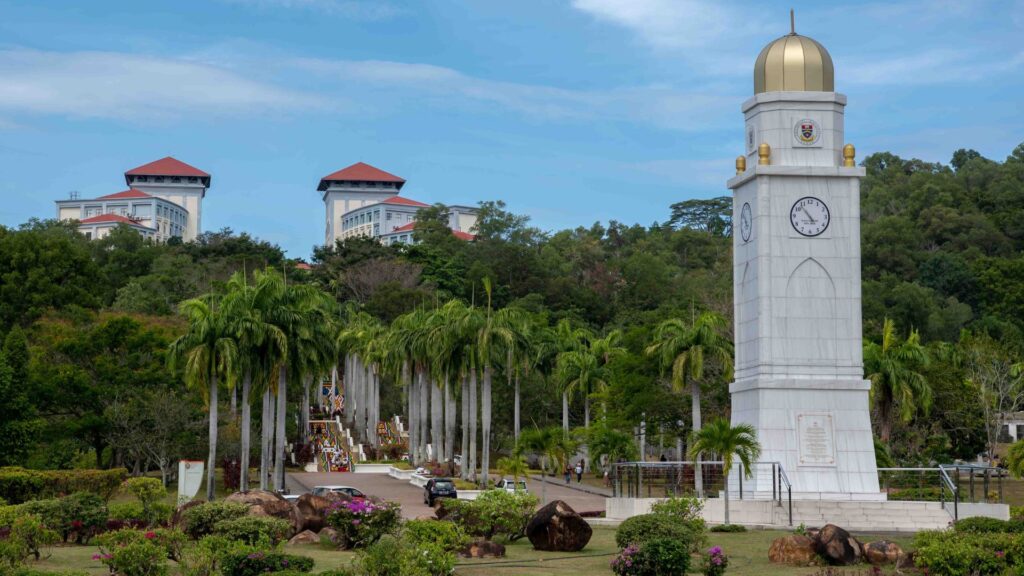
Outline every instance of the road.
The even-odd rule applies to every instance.
[[[432,516],[434,511],[423,503],[423,490],[405,481],[392,478],[384,474],[358,474],[346,472],[332,473],[296,473],[288,474],[288,488],[292,494],[300,494],[311,491],[313,487],[321,485],[341,485],[354,487],[369,495],[378,497],[385,500],[398,502],[401,506],[403,517],[411,519],[423,516]],[[563,500],[578,512],[605,510],[605,497],[568,488],[556,481],[547,483],[546,494],[548,501],[556,499]],[[527,489],[539,497],[543,491],[540,481],[527,480]]]

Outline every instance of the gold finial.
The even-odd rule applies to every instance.
[[[770,165],[771,149],[768,143],[761,143],[758,148],[758,154],[759,158],[758,165]]]
[[[735,165],[737,175],[744,173],[746,170],[746,157],[742,155],[736,158]]]
[[[843,148],[843,167],[856,167],[855,158],[855,153],[856,153],[854,145],[850,144],[846,144]]]
[[[790,10],[791,30],[791,35],[795,35],[795,17],[794,10],[792,9]]]

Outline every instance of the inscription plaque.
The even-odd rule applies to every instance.
[[[833,419],[831,413],[798,413],[797,418],[797,425],[799,466],[835,466],[835,451]]]

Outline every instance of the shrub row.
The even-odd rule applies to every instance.
[[[57,497],[78,492],[87,492],[95,494],[106,500],[116,491],[128,475],[127,470],[120,468],[109,470],[32,470],[16,467],[2,467],[0,471],[0,498],[11,504],[18,504],[36,499]]]
[[[916,550],[915,562],[918,568],[925,569],[931,576],[960,576],[968,574],[979,576],[992,576],[1004,574],[1010,569],[1015,575],[1024,570],[1024,534],[1000,532],[968,532],[967,531],[928,531],[917,533],[914,542]]]

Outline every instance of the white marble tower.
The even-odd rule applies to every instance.
[[[727,183],[733,194],[734,249],[735,381],[730,385],[733,423],[753,424],[762,447],[762,461],[780,461],[792,485],[794,498],[884,500],[879,490],[869,413],[869,382],[863,378],[861,297],[860,182],[865,170],[854,165],[852,145],[844,147],[844,95],[835,92],[832,60],[826,50],[812,39],[792,33],[766,45],[755,63],[755,95],[741,105],[745,118],[745,155],[737,159],[737,175]],[[760,469],[752,482],[755,493],[772,493],[770,469]]]

